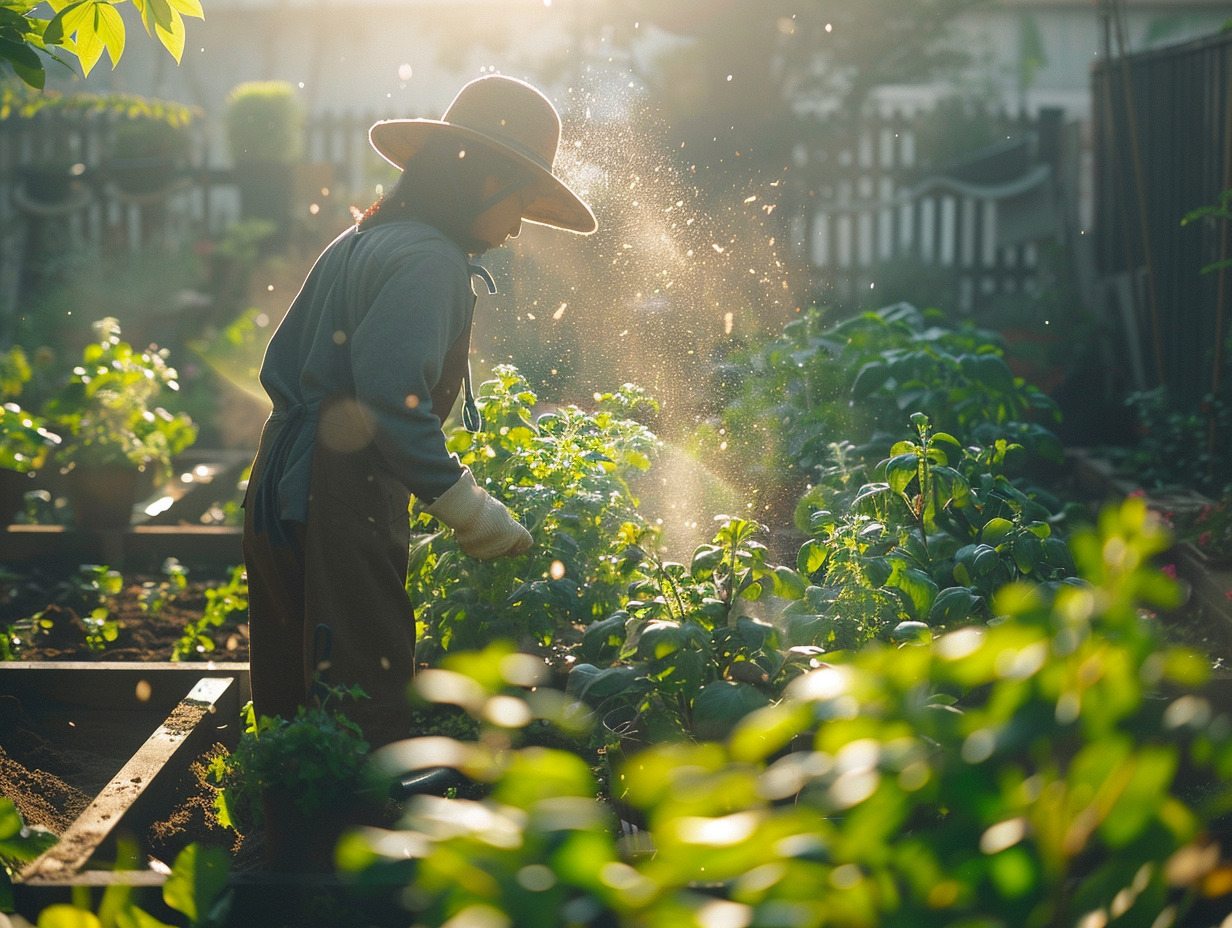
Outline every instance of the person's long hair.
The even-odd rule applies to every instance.
[[[396,184],[361,215],[357,223],[361,231],[386,222],[417,219],[434,227],[453,240],[468,254],[478,254],[491,246],[474,238],[471,233],[473,222],[485,207],[483,188],[486,177],[494,175],[502,181],[502,187],[528,182],[532,176],[530,172],[482,145],[467,144],[441,133],[430,137],[425,144],[406,164]]]

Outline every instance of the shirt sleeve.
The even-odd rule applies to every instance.
[[[445,355],[463,332],[474,302],[467,273],[456,259],[431,248],[415,248],[394,256],[375,277],[370,307],[354,331],[351,341],[351,360],[357,399],[373,419],[375,442],[392,469],[416,497],[429,504],[451,487],[460,477],[464,467],[447,449],[441,423],[450,411],[433,409],[431,394],[440,381]]]

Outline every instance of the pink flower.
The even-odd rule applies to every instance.
[[[1225,591],[1225,599],[1231,601],[1232,601],[1232,589]]]
[[[1175,564],[1166,564],[1168,565],[1163,565],[1161,569],[1163,573],[1173,579],[1177,579],[1177,572]]]
[[[1207,531],[1199,535],[1198,540],[1199,547],[1205,547],[1209,545],[1211,540],[1211,533]]]
[[[1146,498],[1146,493],[1143,488],[1136,488],[1128,494],[1129,497],[1134,498]]]

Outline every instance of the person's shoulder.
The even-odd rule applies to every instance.
[[[364,236],[373,236],[374,244],[387,249],[399,257],[422,257],[437,256],[455,266],[462,273],[466,273],[468,265],[467,257],[458,244],[436,228],[418,220],[399,220],[380,224],[364,231]]]

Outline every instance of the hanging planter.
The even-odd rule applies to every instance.
[[[66,215],[79,211],[89,204],[94,194],[84,179],[84,164],[65,164],[24,165],[17,170],[18,182],[14,187],[12,193],[14,203],[22,212],[34,217],[49,217]]]

